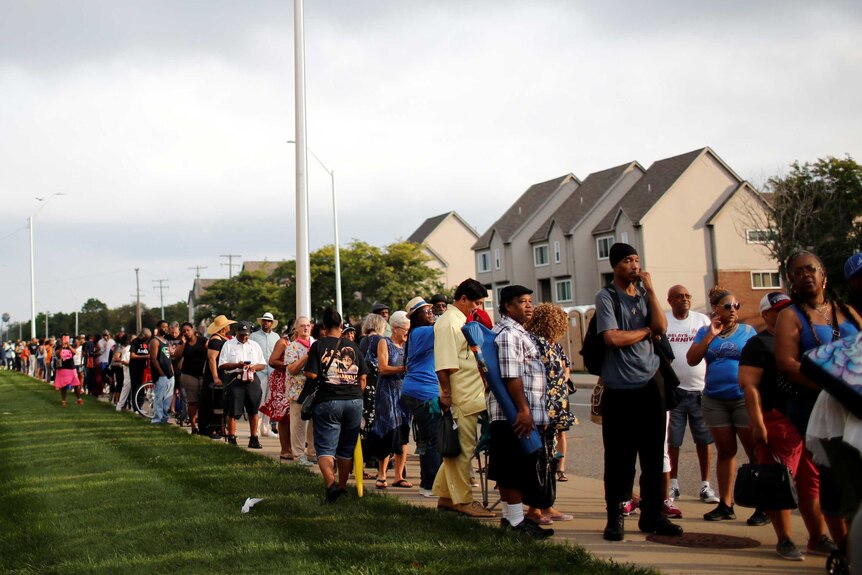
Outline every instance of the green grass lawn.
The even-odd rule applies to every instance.
[[[69,574],[160,573],[180,574],[257,573],[395,574],[400,573],[585,573],[594,574],[645,573],[649,571],[595,560],[580,548],[521,540],[500,530],[465,518],[411,506],[387,497],[350,498],[325,506],[321,479],[308,471],[170,427],[154,427],[141,418],[88,398],[85,405],[60,407],[59,394],[48,385],[17,374],[0,371],[0,574],[65,573]],[[239,513],[246,496],[265,498],[248,514]]]

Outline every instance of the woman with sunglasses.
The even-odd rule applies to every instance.
[[[744,396],[738,382],[739,363],[741,352],[747,341],[757,334],[753,327],[738,322],[739,303],[733,292],[716,285],[709,293],[709,300],[713,311],[711,323],[698,331],[686,357],[689,366],[695,366],[705,359],[707,366],[702,403],[703,418],[709,428],[717,449],[716,471],[720,500],[716,508],[704,515],[704,519],[710,521],[730,520],[735,519],[732,497],[738,437],[749,457],[753,460],[753,448]],[[759,526],[767,521],[762,510],[757,510],[748,523]]]
[[[793,390],[787,404],[787,416],[799,432],[800,437],[805,438],[809,419],[822,386],[801,373],[801,357],[805,352],[840,338],[858,333],[862,319],[836,296],[827,283],[825,268],[818,256],[806,251],[801,251],[789,256],[785,266],[793,304],[781,312],[776,323],[775,352],[777,368],[791,380]],[[825,521],[834,541],[825,536],[808,542],[808,553],[827,556],[837,547],[844,550],[848,527],[841,516],[841,491],[831,468],[818,465],[815,480],[806,485],[804,501],[813,495],[818,499]],[[803,495],[799,502],[803,505]]]

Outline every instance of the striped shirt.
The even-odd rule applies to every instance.
[[[496,335],[495,342],[497,346],[501,375],[503,379],[518,378],[522,380],[525,395],[535,426],[548,425],[550,421],[547,408],[547,385],[545,371],[538,350],[523,326],[506,315],[492,328]],[[493,394],[488,393],[488,410],[492,421],[505,420],[503,412]]]

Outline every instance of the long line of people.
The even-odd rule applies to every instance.
[[[301,316],[278,336],[276,319],[267,311],[254,324],[218,316],[208,325],[207,338],[189,325],[161,323],[130,338],[124,333],[3,344],[3,365],[55,383],[65,406],[67,390],[96,395],[110,388],[111,399],[121,411],[146,381],[155,383],[152,423],[164,423],[183,401],[192,432],[237,444],[237,420],[245,415],[249,423],[249,448],[260,448],[259,435],[278,436],[281,460],[307,466],[317,463],[324,478],[326,500],[333,503],[344,497],[357,443],[376,473],[366,475],[378,490],[414,488],[405,470],[411,431],[419,461],[419,494],[437,499],[437,508],[485,519],[496,515],[474,499],[474,454],[484,432],[490,459],[488,475],[500,493],[503,527],[543,540],[554,532],[544,526],[573,517],[556,509],[538,469],[552,469],[551,482],[566,481],[566,432],[576,420],[569,407],[571,365],[560,344],[568,329],[566,312],[552,304],[533,305],[531,289],[516,284],[502,288],[498,302],[500,321],[493,324],[484,309],[487,289],[469,278],[457,287],[451,302],[438,293],[427,301],[418,295],[397,312],[380,303],[356,327],[345,323],[336,310],[326,309],[318,325]],[[808,534],[807,554],[847,553],[848,509],[839,498],[846,481],[813,459],[805,444],[806,428],[823,386],[801,373],[801,354],[828,341],[858,333],[862,318],[829,290],[824,266],[816,255],[800,251],[785,262],[790,293],[770,292],[763,297],[759,310],[767,328],[761,334],[739,321],[740,302],[732,291],[716,285],[709,293],[710,317],[691,309],[692,294],[681,284],[668,289],[669,312],[662,311],[652,280],[632,246],[618,243],[609,249],[614,281],[596,295],[596,332],[605,346],[601,370],[606,517],[605,540],[624,540],[624,518],[638,509],[640,531],[679,537],[684,529],[669,520],[683,516],[674,502],[680,497],[679,454],[686,426],[690,426],[700,466],[699,500],[717,506],[702,517],[708,521],[735,520],[733,489],[738,441],[751,461],[769,462],[776,457],[790,468],[798,488],[800,509]],[[471,320],[493,328],[501,376],[517,416],[507,418],[495,393],[490,393],[461,328]],[[747,524],[774,526],[779,557],[800,561],[803,556],[790,537],[788,510],[756,509]],[[449,411],[457,429],[459,454],[442,456],[438,449],[440,416]],[[656,338],[667,338],[672,351],[671,374],[662,370]],[[543,448],[525,454],[519,440],[537,429]],[[848,279],[862,279],[862,254],[848,260]],[[717,448],[717,492],[709,484],[711,444]],[[632,494],[636,459],[640,460],[640,498]],[[678,379],[679,387],[668,388],[669,378]]]

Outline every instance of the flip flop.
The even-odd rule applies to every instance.
[[[296,458],[292,455],[287,456],[285,455],[280,455],[279,459],[280,458],[282,460],[293,460]]]
[[[377,479],[375,483],[375,485],[376,489],[383,490],[387,488],[387,483],[386,479]]]
[[[411,488],[414,486],[413,485],[404,479],[402,479],[397,481],[392,484],[392,487],[405,488]]]
[[[568,481],[568,479],[565,472],[558,472],[557,482],[564,482]]]

